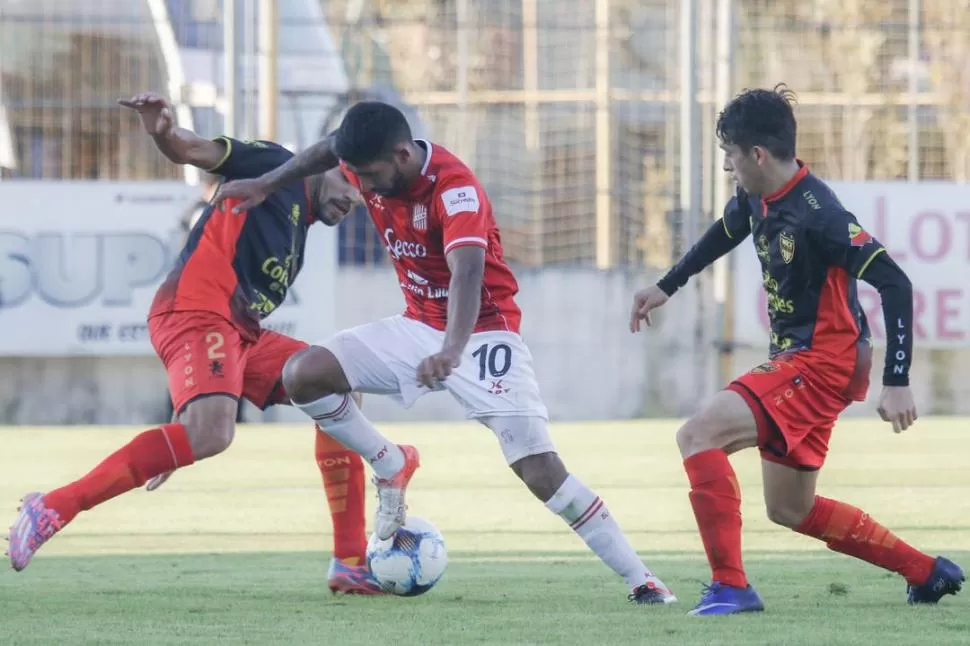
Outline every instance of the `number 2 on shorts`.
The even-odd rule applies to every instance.
[[[225,342],[223,334],[214,331],[206,334],[205,341],[207,348],[207,356],[210,361],[225,358],[225,353],[219,350],[223,347]]]
[[[511,368],[512,352],[510,346],[504,343],[499,343],[494,345],[484,344],[472,353],[472,356],[478,359],[479,367],[479,380],[484,380],[488,377],[495,379],[501,378],[507,374]]]

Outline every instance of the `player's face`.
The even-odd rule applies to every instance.
[[[724,152],[723,170],[728,173],[735,182],[746,192],[757,195],[762,193],[763,179],[763,160],[764,152],[760,147],[756,146],[747,151],[735,144],[722,143],[720,147]]]
[[[360,178],[362,192],[372,192],[385,197],[394,197],[405,192],[409,184],[405,171],[408,159],[402,159],[402,151],[395,151],[391,156],[379,159],[369,163],[356,166],[347,165]]]
[[[320,204],[321,218],[326,223],[338,222],[350,212],[356,204],[361,202],[360,192],[348,181],[340,170],[335,168],[324,174],[323,180],[322,203]]]

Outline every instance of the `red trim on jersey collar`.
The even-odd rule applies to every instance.
[[[769,195],[762,198],[765,203],[779,200],[789,193],[794,187],[794,186],[808,175],[809,171],[808,167],[800,160],[796,159],[799,169],[787,183],[777,191]]]

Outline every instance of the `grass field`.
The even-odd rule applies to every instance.
[[[709,575],[686,495],[686,481],[673,443],[674,421],[557,425],[553,431],[567,465],[604,497],[647,563],[674,588],[682,603],[662,608],[630,607],[623,584],[587,553],[581,541],[528,494],[506,468],[489,432],[473,424],[385,427],[394,440],[419,444],[424,465],[409,490],[411,513],[436,522],[447,539],[451,562],[443,581],[427,595],[415,599],[332,598],[324,582],[330,547],[329,518],[312,454],[310,427],[243,427],[229,453],[177,474],[158,492],[135,491],[82,516],[50,543],[24,573],[0,572],[0,644],[438,644],[460,646],[467,644],[771,644],[970,644],[970,597],[949,597],[937,608],[906,607],[902,579],[825,550],[819,543],[770,525],[762,511],[759,463],[754,452],[734,459],[744,491],[746,563],[769,609],[757,616],[698,619],[684,617]],[[915,545],[970,565],[970,432],[968,420],[929,419],[897,437],[882,422],[848,421],[839,426],[821,483],[822,493],[860,505]],[[12,522],[18,497],[29,490],[50,488],[77,476],[134,434],[137,429],[0,429],[0,502]]]

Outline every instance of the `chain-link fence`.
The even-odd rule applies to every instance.
[[[500,216],[509,257],[522,265],[666,266],[679,238],[678,200],[681,3],[677,0],[328,0],[319,5],[351,89],[397,94],[414,109],[430,135],[465,158],[483,178]],[[719,0],[696,2],[697,79],[706,215],[716,210],[710,188],[718,179],[711,126],[719,106],[718,85],[726,73],[729,90],[787,82],[799,95],[800,155],[822,175],[832,179],[968,179],[970,169],[970,4],[965,0],[732,0],[729,5],[732,23],[728,66],[717,49]],[[164,90],[172,85],[160,21],[170,23],[176,43],[195,51],[222,51],[222,3],[214,0],[117,1],[100,0],[78,3],[39,0],[0,7],[0,160],[6,176],[33,178],[147,178],[179,175],[138,132],[136,121],[115,107],[115,98],[145,89]],[[381,258],[378,242],[362,229],[344,240],[348,262],[373,262]],[[256,52],[257,0],[237,0],[251,51]],[[197,128],[221,129],[220,110],[193,109]],[[258,111],[253,78],[242,91],[244,112]],[[302,132],[303,145],[327,126],[322,122],[316,132]]]

